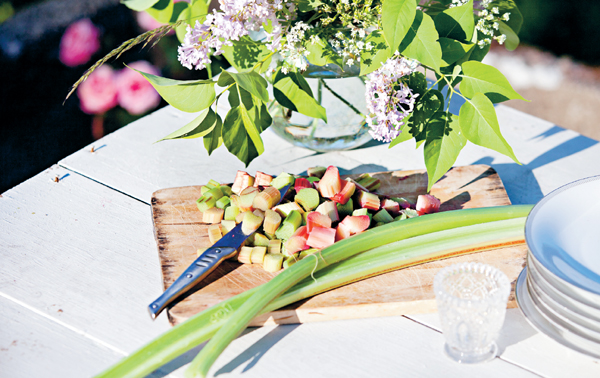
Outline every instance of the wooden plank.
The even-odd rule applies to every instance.
[[[124,353],[131,352],[168,329],[169,325],[164,317],[153,322],[147,312],[147,304],[161,293],[160,267],[156,253],[149,206],[81,176],[58,167],[53,167],[3,194],[0,201],[0,292],[17,299],[42,312],[113,346]],[[53,182],[56,177],[61,178],[59,182]]]
[[[292,323],[391,315],[435,311],[434,299],[431,285],[434,273],[442,267],[460,261],[479,261],[498,266],[514,281],[524,265],[525,247],[521,246],[485,252],[472,256],[463,256],[393,272],[336,289],[255,319],[252,325],[260,325],[266,322]],[[152,205],[156,239],[160,256],[165,289],[172,284],[197,256],[197,249],[202,250],[210,246],[205,225],[195,203],[200,191],[198,186],[157,190],[152,199]],[[261,267],[253,265],[241,265],[234,261],[225,261],[201,283],[197,291],[168,310],[171,322],[176,324],[217,303],[270,280],[276,273],[265,272]],[[500,206],[510,204],[499,177],[493,169],[486,165],[455,167],[435,185],[431,192],[442,201],[441,210],[490,206]],[[413,200],[427,189],[427,177],[423,170],[373,173],[373,177],[379,178],[382,183],[377,192],[395,196],[403,196]],[[510,306],[516,305],[511,301]]]
[[[107,366],[119,360],[124,355],[96,343],[88,338],[69,330],[53,321],[13,302],[0,295],[0,361],[0,376],[14,378],[47,377],[88,377],[98,373]]]
[[[519,309],[507,309],[506,319],[497,343],[499,348],[499,355],[501,359],[526,369],[540,376],[549,377],[571,377],[592,378],[600,376],[600,359],[596,359],[572,350],[533,329],[526,320]],[[407,316],[418,322],[441,332],[440,320],[438,314],[419,314]]]

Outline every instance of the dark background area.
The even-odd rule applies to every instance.
[[[102,57],[124,41],[141,33],[132,12],[116,0],[90,0],[83,3],[77,0],[50,0],[45,2],[21,0],[10,1],[16,12],[15,16],[0,25],[0,193],[29,178],[93,141],[91,130],[92,116],[84,114],[79,108],[79,102],[75,94],[62,105],[71,86],[90,64],[69,69],[58,60],[58,49],[61,36],[68,24],[84,16],[90,17],[93,23],[102,27],[102,49],[92,58],[92,62]],[[561,0],[517,0],[525,21],[520,34],[522,44],[535,46],[559,56],[567,55],[575,60],[594,66],[600,64],[600,50],[597,46],[597,22],[600,18],[600,0],[586,0],[572,3]],[[160,66],[169,66],[166,62],[176,58],[177,41],[173,38],[164,41],[160,47],[151,50],[135,48],[112,65],[144,59]],[[136,119],[121,109],[115,109],[104,129],[110,132]],[[49,5],[65,6],[70,10],[48,18]],[[162,76],[175,77],[186,74],[182,69],[163,70]],[[191,71],[192,78],[204,78],[206,73]],[[21,44],[15,49],[14,40]]]

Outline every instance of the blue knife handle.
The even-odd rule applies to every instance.
[[[172,302],[187,292],[208,275],[224,260],[234,256],[237,250],[232,247],[223,247],[213,246],[201,254],[180,276],[163,294],[148,306],[150,316],[154,319]]]

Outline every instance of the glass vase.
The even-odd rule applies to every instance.
[[[365,85],[359,76],[359,66],[347,67],[343,70],[337,65],[330,64],[325,66],[311,66],[303,73],[313,92],[314,97],[327,111],[327,123],[320,119],[312,118],[290,110],[274,102],[269,110],[273,120],[272,128],[276,134],[295,145],[322,152],[345,150],[361,146],[372,139],[363,115],[367,113],[365,99]]]

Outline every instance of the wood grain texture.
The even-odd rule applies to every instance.
[[[433,277],[440,268],[457,262],[476,261],[491,264],[501,269],[514,281],[524,265],[525,247],[518,246],[477,253],[424,264],[384,274],[338,288],[256,318],[251,325],[261,325],[275,322],[281,324],[419,313],[435,311],[435,303],[432,288]],[[200,195],[199,185],[158,190],[151,199],[155,230],[165,289],[196,259],[198,249],[205,249],[211,245],[207,235],[207,225],[202,223],[202,213],[198,211],[195,201]],[[211,306],[270,280],[276,273],[265,272],[260,266],[239,264],[235,261],[226,261],[197,286],[196,291],[168,310],[170,321],[174,325]],[[441,210],[448,210],[489,206],[501,206],[511,204],[498,175],[491,167],[484,165],[453,167],[433,188],[431,193],[442,201]],[[426,193],[427,176],[424,170],[380,172],[371,174],[382,181],[378,193],[394,196],[402,196],[415,201],[419,194]],[[509,306],[517,306],[512,297]]]

